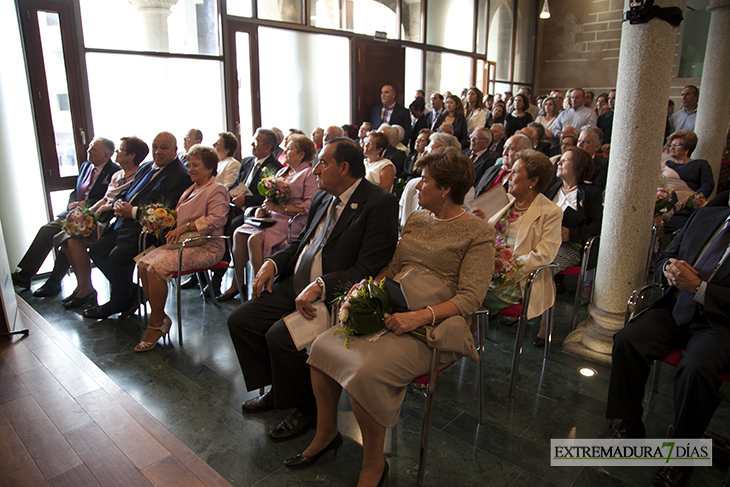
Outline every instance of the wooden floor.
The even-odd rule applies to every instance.
[[[4,486],[177,486],[231,486],[223,478],[197,456],[109,378],[72,344],[54,330],[52,326],[20,298],[16,329],[27,328],[31,333],[26,337],[0,342],[0,473],[0,484]]]

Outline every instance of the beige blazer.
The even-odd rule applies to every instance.
[[[515,278],[519,281],[520,287],[524,291],[528,277],[531,272],[539,267],[553,262],[562,243],[561,228],[563,213],[559,207],[542,194],[538,194],[522,218],[520,224],[513,253],[517,261],[521,261],[524,265],[516,273]],[[527,315],[528,319],[537,317],[553,305],[555,298],[554,284],[549,272],[543,271],[534,282]],[[508,194],[511,202],[489,218],[489,223],[495,225],[499,219],[514,203],[514,198]]]

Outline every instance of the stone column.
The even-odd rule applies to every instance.
[[[714,176],[717,183],[721,163],[721,159],[730,116],[730,0],[711,0],[707,9],[711,14],[702,77],[702,83],[695,129],[698,136],[698,145],[693,154],[693,158],[708,160],[713,170]]]
[[[598,264],[596,272],[594,302],[589,307],[590,317],[565,339],[563,348],[566,352],[604,363],[611,363],[612,336],[622,328],[627,300],[634,289],[642,285],[649,246],[655,195],[659,178],[662,143],[674,58],[678,29],[658,18],[643,24],[623,23],[618,70],[616,108],[613,125],[613,140],[621,140],[622,144],[613,144],[609,164]],[[662,0],[655,3],[661,7],[680,6],[681,0]],[[628,1],[624,1],[624,10],[628,10]]]
[[[128,0],[130,4],[136,8],[143,18],[143,30],[145,38],[145,48],[151,51],[157,51],[164,52],[169,51],[169,44],[167,19],[171,13],[170,8],[178,3],[179,0]]]

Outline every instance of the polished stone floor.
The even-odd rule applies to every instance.
[[[362,454],[360,435],[345,393],[341,401],[339,419],[345,443],[336,456],[326,455],[314,468],[290,472],[281,462],[305,448],[313,436],[311,432],[298,439],[275,445],[264,434],[288,414],[282,410],[249,417],[240,412],[240,402],[257,394],[247,392],[226,327],[226,318],[238,301],[215,305],[202,303],[197,290],[183,290],[184,348],[178,346],[176,332],[171,333],[174,343],[140,355],[132,350],[143,333],[144,323],[136,316],[126,320],[110,319],[97,322],[84,319],[78,311],[65,311],[58,298],[34,298],[27,290],[19,294],[24,299],[136,401],[234,486],[355,486]],[[440,376],[436,394],[426,486],[647,486],[653,471],[653,467],[550,467],[549,450],[550,438],[594,438],[605,428],[604,409],[610,367],[562,353],[560,343],[567,333],[566,321],[572,305],[572,292],[560,295],[556,308],[556,333],[552,356],[543,367],[542,352],[530,344],[539,324],[536,320],[529,322],[515,398],[508,397],[509,372],[516,328],[492,324],[486,347],[485,424],[477,424],[476,365],[464,359]],[[398,424],[387,432],[385,451],[391,468],[387,486],[415,486],[424,403],[420,392],[408,392]],[[659,395],[647,424],[648,437],[662,438],[673,417],[671,373],[666,368]],[[714,467],[697,468],[689,486],[721,485],[726,465],[716,460]],[[709,430],[730,435],[730,411],[725,399]],[[94,278],[102,303],[109,297],[104,278],[94,269]],[[588,379],[579,374],[578,369],[585,366],[594,368],[598,374]],[[168,298],[168,313],[176,324],[174,298]],[[74,288],[74,277],[64,280],[64,295]],[[583,320],[588,314],[584,307],[579,315]]]

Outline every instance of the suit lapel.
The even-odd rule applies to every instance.
[[[306,233],[301,239],[299,249],[300,253],[306,244],[307,245],[313,237],[323,218],[324,218],[333,198],[331,195],[328,194],[322,198],[321,203],[316,209],[310,225]]]
[[[338,219],[334,228],[327,241],[327,244],[335,240],[342,231],[346,228],[350,221],[358,211],[358,207],[362,206],[367,201],[366,186],[365,179],[362,179],[358,186],[353,193]]]

